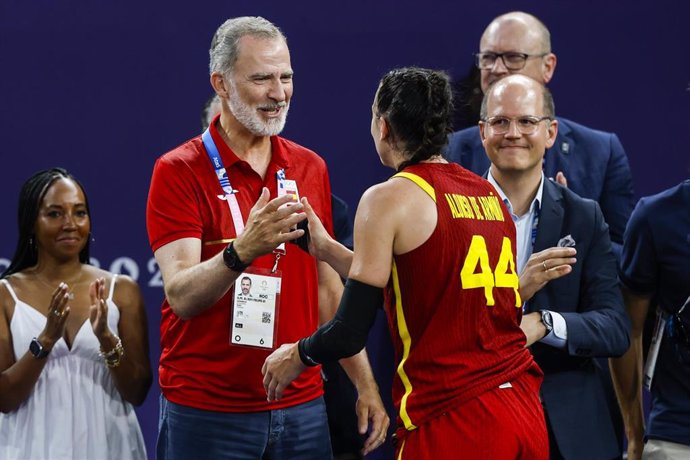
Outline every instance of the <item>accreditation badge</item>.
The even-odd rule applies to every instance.
[[[299,203],[300,199],[296,181],[287,179],[285,177],[284,171],[280,170],[277,174],[277,196],[280,197],[287,195],[292,195],[294,201],[284,204],[278,209],[282,209],[296,203]],[[285,249],[285,243],[281,243],[277,249],[284,251]],[[295,225],[289,229],[292,230],[296,230],[298,225]]]
[[[654,331],[647,355],[647,359],[644,365],[643,372],[643,386],[649,391],[651,391],[652,384],[654,377],[656,364],[668,319],[668,314],[667,316],[659,306],[658,306]]]
[[[274,347],[276,336],[281,283],[281,271],[272,272],[269,270],[250,267],[238,277],[234,284],[232,303],[230,338],[230,344],[270,349]]]
[[[290,203],[282,204],[281,208],[289,206],[294,203],[299,203],[300,199],[296,181],[294,180],[283,179],[279,179],[277,189],[277,196],[280,197],[287,195],[292,195],[294,201]]]

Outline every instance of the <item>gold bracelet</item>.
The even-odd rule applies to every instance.
[[[106,353],[101,348],[99,352],[99,357],[103,358],[105,363],[108,368],[112,368],[117,367],[121,364],[121,360],[124,356],[124,350],[121,339],[116,335],[117,341],[115,347]]]

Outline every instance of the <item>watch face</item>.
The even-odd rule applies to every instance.
[[[550,312],[546,311],[543,311],[541,316],[542,318],[542,322],[546,328],[548,333],[552,331],[553,327],[552,318]]]
[[[35,338],[31,341],[29,348],[34,357],[38,358],[42,358],[48,355],[48,352],[44,350],[42,346],[39,341]]]
[[[234,269],[237,264],[237,257],[233,247],[229,245],[225,250],[223,255],[225,264],[229,267],[229,268]]]
[[[234,271],[238,272],[242,272],[246,269],[248,265],[243,263],[239,258],[231,242],[224,251],[223,256],[225,264],[229,268]]]

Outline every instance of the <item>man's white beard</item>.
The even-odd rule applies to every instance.
[[[284,102],[276,104],[259,106],[254,108],[244,102],[240,97],[237,90],[233,85],[229,98],[229,108],[231,112],[242,125],[255,135],[260,136],[273,136],[281,133],[285,125],[287,115],[289,108],[289,103]],[[265,121],[260,116],[258,112],[261,108],[275,108],[276,105],[282,107],[279,118],[273,118]]]

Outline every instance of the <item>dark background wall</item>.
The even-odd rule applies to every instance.
[[[59,164],[82,179],[91,200],[95,242],[92,253],[102,267],[137,277],[147,299],[153,362],[157,364],[159,307],[162,296],[160,281],[147,241],[144,218],[149,179],[154,161],[161,154],[198,133],[200,107],[210,95],[207,51],[213,32],[228,16],[261,15],[277,23],[288,37],[295,75],[295,95],[284,135],[319,152],[329,164],[334,192],[348,201],[353,211],[363,190],[391,174],[379,164],[369,133],[371,99],[382,74],[393,67],[417,65],[447,70],[457,80],[469,72],[482,30],[494,16],[518,8],[539,16],[551,30],[553,47],[559,59],[552,89],[559,114],[597,128],[618,133],[628,153],[638,196],[654,193],[688,177],[690,134],[688,123],[690,72],[687,25],[690,7],[686,1],[609,1],[573,0],[542,2],[379,1],[317,2],[197,1],[100,2],[70,1],[25,2],[6,0],[0,2],[0,177],[0,271],[6,267],[16,241],[16,202],[20,184],[34,171]],[[156,430],[158,389],[155,384],[146,403],[137,411],[152,455]],[[386,375],[386,366],[377,362],[376,369]],[[378,361],[375,339],[370,345]]]

